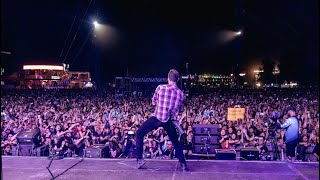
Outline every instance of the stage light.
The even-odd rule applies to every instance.
[[[64,70],[64,67],[59,65],[24,65],[23,68],[23,70]]]
[[[99,23],[97,21],[94,21],[93,23],[96,29],[99,25]]]
[[[1,51],[1,54],[4,54],[11,55],[11,52],[5,51]]]
[[[236,35],[240,36],[242,33],[242,31],[238,31],[237,33],[236,31]]]
[[[255,70],[252,72],[257,73],[265,72],[262,70]]]

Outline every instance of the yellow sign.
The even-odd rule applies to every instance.
[[[227,120],[233,121],[237,121],[239,119],[244,119],[245,109],[246,108],[228,108]]]

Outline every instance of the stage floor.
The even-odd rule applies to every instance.
[[[177,160],[148,160],[141,170],[135,169],[136,160],[132,159],[101,159],[85,158],[84,160],[57,178],[55,179],[78,180],[99,180],[104,179],[113,180],[157,179],[166,180],[185,180],[198,179],[202,180],[209,179],[276,179],[284,180],[299,179],[310,179],[319,180],[319,162],[297,162],[291,163],[287,162],[267,161],[248,161],[212,160],[187,160],[190,172],[183,172],[182,173]],[[42,157],[2,156],[3,180],[47,180],[52,178],[46,168],[49,162],[48,158]],[[66,158],[61,160],[54,160],[50,169],[55,176],[61,173],[81,160],[82,159]]]

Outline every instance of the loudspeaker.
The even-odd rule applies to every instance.
[[[245,148],[241,148],[240,151],[240,160],[259,160],[259,150],[257,148],[253,147],[249,147]]]
[[[219,126],[214,124],[215,125],[208,125],[200,124],[197,124],[193,125],[193,131],[194,135],[209,135],[207,134],[214,135],[218,135],[218,130]]]
[[[218,137],[219,136],[210,136],[210,138],[207,134],[207,136],[194,136],[193,139],[193,143],[196,144],[214,144],[218,145],[219,144]]]
[[[36,156],[49,156],[50,152],[49,154],[49,145],[42,145],[42,146],[35,148],[34,152]]]
[[[35,146],[31,145],[27,144],[28,145],[24,144],[20,144],[18,147],[18,155],[21,156],[32,156],[33,154],[33,147]]]
[[[233,149],[216,149],[216,153],[215,158],[218,160],[236,160],[236,151]]]
[[[12,156],[18,156],[18,146],[11,146],[12,149],[11,150]]]
[[[207,153],[211,154],[215,153],[215,150],[221,147],[218,145],[194,145],[193,147],[193,151],[192,151],[193,153],[202,154],[207,154]]]
[[[18,135],[17,136],[17,140],[20,145],[24,144],[27,145],[31,145],[33,144],[37,146],[39,145],[41,137],[40,134],[40,129],[38,128],[34,129],[29,129],[20,131]]]
[[[84,150],[84,156],[88,158],[108,158],[109,156],[109,152],[110,150],[108,146],[103,144],[96,144],[98,145],[94,145],[89,147],[85,149]]]
[[[214,154],[216,149],[220,148],[220,146],[218,143],[218,125],[214,125],[194,124],[193,127],[193,135],[194,133],[193,140],[193,151],[191,151],[195,154],[203,154],[203,156],[209,155],[210,154]]]

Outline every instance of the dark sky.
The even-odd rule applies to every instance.
[[[23,63],[35,62],[68,63],[71,70],[91,71],[95,79],[107,80],[120,75],[125,75],[128,67],[129,74],[137,76],[153,76],[164,77],[170,68],[177,68],[181,73],[185,73],[185,63],[189,61],[189,72],[196,73],[231,73],[233,68],[238,64],[242,70],[247,70],[250,64],[257,62],[259,59],[272,57],[279,60],[282,79],[317,81],[319,56],[318,55],[318,0],[303,1],[299,0],[267,0],[263,1],[255,0],[224,0],[209,4],[207,0],[201,3],[197,1],[184,2],[158,1],[126,1],[116,0],[112,1],[90,0],[83,1],[61,0],[35,1],[1,0],[1,50],[11,51],[12,55],[1,55],[2,63],[10,73],[21,67]],[[240,27],[243,28],[244,35],[227,43],[221,44],[217,43],[217,38],[220,33],[226,31],[233,31]],[[95,19],[104,24],[108,29],[108,35],[94,37],[92,21]],[[65,55],[79,27],[78,33],[65,59]],[[91,3],[84,19],[82,19],[90,2]],[[68,33],[75,17],[75,20],[69,36]],[[88,36],[88,40],[80,51],[80,49]],[[59,58],[63,48],[63,58]]]

